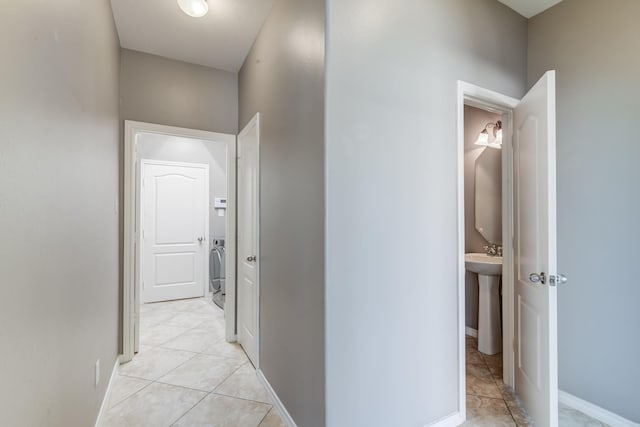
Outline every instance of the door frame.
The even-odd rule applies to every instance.
[[[123,202],[124,208],[123,269],[122,326],[122,353],[119,358],[121,363],[129,361],[133,358],[135,349],[135,338],[134,329],[137,305],[140,296],[137,287],[137,271],[136,254],[137,250],[136,209],[136,171],[138,160],[137,134],[149,133],[182,137],[225,143],[227,148],[227,214],[225,243],[227,246],[225,267],[227,286],[225,309],[225,336],[228,342],[236,341],[236,311],[235,296],[236,290],[236,250],[236,139],[235,135],[134,121],[124,120],[124,168]]]
[[[466,331],[465,318],[465,222],[464,193],[464,143],[465,137],[464,114],[464,106],[468,105],[502,115],[503,130],[502,157],[502,206],[503,264],[502,287],[503,351],[503,380],[508,386],[514,387],[514,350],[513,346],[514,328],[514,310],[513,229],[513,151],[512,143],[513,127],[513,111],[520,101],[514,98],[462,81],[458,80],[457,91],[457,134],[458,182],[457,187],[458,215],[458,345],[459,381],[459,394],[458,409],[463,422],[466,418],[466,368],[465,335]]]
[[[239,146],[240,138],[246,134],[251,128],[255,127],[256,131],[257,148],[256,153],[257,158],[256,165],[257,180],[255,213],[256,223],[255,227],[256,233],[256,298],[257,302],[256,307],[256,360],[255,369],[260,370],[260,302],[261,288],[260,284],[261,266],[260,233],[260,225],[261,221],[260,210],[260,141],[261,132],[260,127],[260,114],[258,111],[240,131],[237,138],[237,145]],[[237,173],[236,175],[236,189],[237,187]],[[236,333],[237,331],[237,321],[236,323]],[[236,302],[236,311],[238,306]]]
[[[136,213],[136,218],[135,229],[138,230],[142,229],[143,219],[143,190],[142,181],[144,178],[144,169],[145,165],[173,166],[182,167],[196,168],[204,170],[205,174],[205,206],[210,207],[210,185],[209,187],[210,175],[209,164],[168,161],[139,158],[140,172],[137,178],[137,185],[136,198],[140,203],[140,208]],[[143,290],[141,286],[143,277],[142,262],[135,266],[136,282],[136,290],[139,296],[139,304],[143,301]],[[141,261],[143,258],[142,254],[143,246],[141,233],[136,233],[136,259]],[[204,260],[204,270],[203,274],[208,275],[209,269],[209,254],[206,250],[203,254]],[[204,235],[209,236],[209,232],[210,212],[207,210]],[[203,295],[207,296],[208,283],[206,279],[203,282]]]

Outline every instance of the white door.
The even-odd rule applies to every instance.
[[[548,71],[525,96],[516,108],[514,116],[514,197],[515,345],[515,388],[529,414],[537,426],[558,426],[557,362],[557,287],[558,277],[556,257],[556,208],[555,71]]]
[[[142,294],[144,303],[204,296],[206,271],[208,266],[207,246],[208,224],[208,165],[174,163],[142,160],[141,207],[141,264]]]
[[[237,210],[238,220],[237,224],[238,284],[237,292],[238,322],[238,341],[242,346],[255,367],[257,360],[258,295],[258,192],[259,116],[255,116],[238,136],[238,161]]]

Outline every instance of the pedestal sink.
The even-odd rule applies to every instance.
[[[502,257],[498,256],[492,256],[482,253],[467,253],[465,256],[465,266],[468,271],[478,274],[479,290],[478,351],[490,355],[496,354],[502,351],[502,346],[500,312],[499,285],[502,272]]]

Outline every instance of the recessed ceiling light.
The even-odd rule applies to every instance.
[[[207,0],[177,0],[178,5],[184,13],[192,17],[201,17],[207,14],[208,8]]]

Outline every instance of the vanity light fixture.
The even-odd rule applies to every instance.
[[[503,134],[501,121],[498,121],[494,123],[492,122],[488,123],[478,136],[477,140],[475,141],[475,145],[486,146],[494,148],[500,149],[502,144],[502,138]],[[493,141],[490,142],[490,135],[493,136]],[[489,129],[491,129],[491,134],[489,133]]]
[[[208,10],[208,5],[207,0],[176,0],[181,10],[186,14],[192,17],[201,17],[207,14]]]

